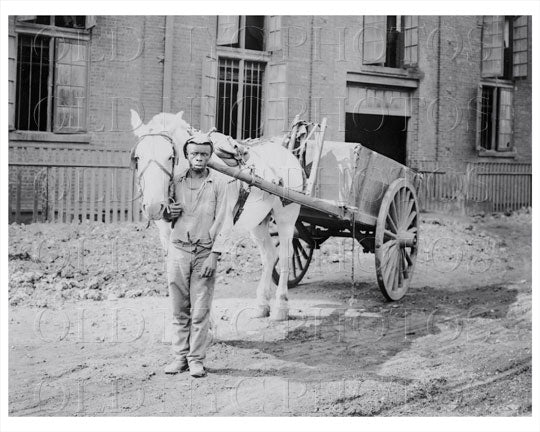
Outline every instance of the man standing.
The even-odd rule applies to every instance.
[[[226,192],[227,182],[206,167],[213,151],[212,143],[207,134],[199,134],[188,139],[183,148],[185,156],[189,163],[189,168],[174,178],[176,204],[171,205],[164,218],[175,221],[168,253],[167,270],[170,297],[172,301],[173,315],[172,348],[175,358],[173,362],[165,367],[165,373],[173,374],[189,369],[192,377],[204,377],[206,373],[203,363],[209,341],[210,312],[214,289],[217,261],[224,248],[224,242],[217,240],[226,216]]]

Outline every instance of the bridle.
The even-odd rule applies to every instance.
[[[137,175],[137,184],[139,197],[143,195],[142,177],[149,166],[153,163],[157,165],[167,176],[169,178],[168,193],[168,202],[165,203],[166,206],[173,202],[174,202],[174,190],[173,186],[174,174],[174,168],[178,163],[178,156],[174,140],[168,135],[164,133],[150,133],[139,136],[139,139],[130,152],[131,168],[137,171],[138,167],[138,161],[136,157],[136,150],[141,141],[150,136],[159,136],[167,140],[171,145],[173,153],[173,157],[171,169],[169,170],[158,161],[154,159],[150,159],[141,171]]]
[[[159,136],[167,140],[171,144],[173,152],[173,163],[172,167],[170,171],[166,168],[158,161],[154,159],[150,159],[147,164],[138,175],[139,182],[144,173],[151,163],[155,163],[160,169],[166,173],[168,177],[172,179],[174,166],[178,163],[178,157],[175,145],[173,139],[169,135],[162,133],[148,133],[150,134],[141,135],[139,139],[133,148],[132,148],[130,156],[131,160],[131,167],[136,170],[138,167],[138,162],[136,156],[136,150],[141,141],[150,136]]]

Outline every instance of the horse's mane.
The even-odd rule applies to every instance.
[[[164,132],[173,133],[179,129],[182,129],[191,133],[201,132],[184,120],[181,115],[169,113],[158,113],[148,123],[146,126],[149,133],[155,133]],[[244,146],[251,148],[257,147],[264,144],[277,139],[282,140],[282,137],[262,137],[258,138],[250,138],[242,140],[234,140]],[[225,137],[231,138],[229,135]]]
[[[193,128],[182,118],[175,114],[169,113],[158,113],[148,122],[147,126],[150,132],[161,132],[165,131],[172,132],[178,128],[181,128],[185,130],[192,130]]]

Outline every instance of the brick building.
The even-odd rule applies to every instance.
[[[20,16],[9,18],[10,144],[10,202],[16,202],[14,213],[37,208],[41,215],[51,211],[42,203],[61,188],[59,177],[79,184],[71,199],[80,204],[85,186],[105,168],[115,169],[128,183],[129,173],[120,170],[127,165],[126,152],[134,143],[129,121],[129,108],[136,109],[147,122],[155,113],[185,111],[184,118],[194,126],[206,130],[213,126],[239,139],[283,134],[297,113],[304,119],[317,122],[328,117],[327,140],[358,142],[425,173],[437,173],[437,182],[448,184],[448,172],[463,173],[459,189],[470,188],[464,193],[437,190],[437,197],[466,204],[478,192],[470,192],[471,183],[482,184],[481,202],[501,203],[500,207],[530,205],[531,126],[532,85],[531,68],[531,16],[95,16]],[[75,178],[65,170],[71,167],[93,168],[97,173]],[[481,170],[484,177],[471,181],[470,172]],[[48,181],[36,181],[36,171]],[[503,187],[505,197],[495,197]],[[37,198],[36,183],[42,188]]]

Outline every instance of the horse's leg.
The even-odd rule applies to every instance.
[[[295,225],[300,209],[300,205],[296,204],[290,204],[284,207],[274,207],[274,211],[273,215],[276,222],[279,238],[279,258],[280,276],[275,299],[274,307],[272,308],[271,319],[280,321],[288,319],[288,286],[289,264],[292,251],[292,241],[294,234]]]
[[[170,236],[171,232],[171,223],[166,221],[162,219],[154,221],[159,231],[160,240],[165,254],[167,254],[169,243]]]
[[[262,272],[257,289],[257,309],[255,317],[260,318],[268,317],[270,314],[270,300],[273,290],[272,273],[276,257],[276,251],[268,229],[268,220],[266,217],[259,225],[250,231],[251,236],[256,243],[258,247],[262,263]]]

